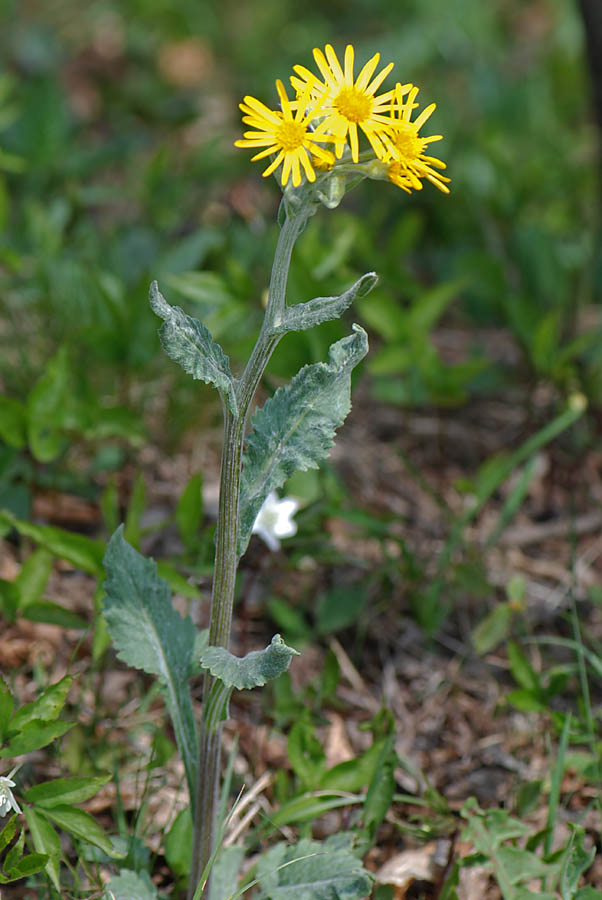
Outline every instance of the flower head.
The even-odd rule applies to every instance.
[[[394,128],[384,139],[387,147],[386,160],[389,164],[388,177],[390,181],[408,192],[422,187],[421,178],[426,178],[444,193],[450,193],[446,183],[451,180],[436,170],[446,169],[446,164],[440,160],[425,153],[428,148],[428,144],[442,139],[442,135],[420,136],[419,131],[436,108],[436,104],[430,104],[418,115],[414,122],[411,121],[411,115],[419,89],[412,87],[405,103],[402,102],[406,87],[397,83],[395,90],[395,103],[390,107]]]
[[[292,537],[297,531],[297,524],[291,519],[299,507],[299,501],[292,497],[279,499],[275,492],[269,492],[254,522],[252,533],[258,534],[272,551],[277,551],[280,547],[280,538]]]
[[[285,187],[292,172],[292,183],[296,188],[301,182],[301,168],[310,182],[316,179],[311,157],[326,165],[335,160],[333,155],[319,144],[334,141],[333,137],[326,133],[327,123],[322,122],[313,130],[309,127],[320,113],[320,104],[312,104],[312,108],[308,109],[313,82],[308,83],[300,99],[294,104],[296,112],[287,96],[283,83],[277,79],[276,85],[281,103],[281,111],[273,111],[253,97],[246,96],[240,107],[244,114],[243,122],[255,130],[245,132],[242,139],[235,142],[235,146],[246,148],[265,148],[252,157],[253,161],[277,154],[263,173],[264,177],[271,175],[282,163],[281,182]]]
[[[354,72],[355,52],[352,45],[346,45],[342,64],[331,44],[327,44],[323,51],[315,47],[313,54],[318,70],[317,75],[302,65],[295,65],[290,80],[297,97],[290,101],[281,80],[276,82],[281,108],[273,111],[253,97],[246,96],[240,107],[243,112],[243,122],[252,127],[234,146],[259,149],[252,160],[272,158],[262,175],[267,176],[281,167],[280,180],[284,189],[290,181],[295,189],[304,181],[317,183],[310,195],[330,208],[336,207],[346,192],[365,178],[390,181],[405,191],[420,190],[424,179],[431,181],[439,190],[449,194],[449,179],[440,171],[446,168],[445,163],[429,154],[429,144],[441,139],[441,135],[420,136],[420,130],[435,109],[435,104],[429,105],[411,121],[419,89],[411,84],[397,83],[393,89],[377,94],[384,80],[394,67],[392,62],[379,69],[380,54],[376,53],[361,68],[357,77]],[[361,132],[367,139],[371,147],[361,146]],[[331,142],[331,150],[321,145]]]
[[[16,802],[11,789],[16,786],[12,778],[20,766],[16,766],[11,771],[8,776],[0,776],[0,817],[5,817],[12,810],[17,813],[21,813],[22,811]]]
[[[374,77],[381,55],[377,53],[364,65],[356,79],[354,75],[354,47],[347,44],[344,57],[344,69],[340,64],[333,47],[327,43],[324,53],[316,48],[313,53],[316,64],[323,78],[322,82],[316,80],[312,94],[322,105],[321,115],[326,116],[326,125],[336,138],[336,156],[341,157],[346,139],[348,139],[353,161],[357,164],[359,156],[358,127],[364,132],[377,156],[383,158],[386,152],[381,136],[390,126],[389,113],[394,92],[391,90],[379,96],[374,95],[395,64],[389,63]],[[304,67],[295,65],[294,70],[299,77],[291,76],[291,82],[298,92],[304,92],[314,81],[314,75]],[[411,85],[405,85],[402,91],[409,92]]]

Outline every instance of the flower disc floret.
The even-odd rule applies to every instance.
[[[301,182],[303,172],[308,181],[314,182],[316,177],[312,162],[312,157],[327,165],[334,161],[333,155],[319,144],[335,140],[327,133],[326,124],[322,121],[313,129],[314,121],[320,114],[321,103],[310,101],[313,84],[309,83],[299,100],[293,106],[287,96],[283,83],[278,79],[276,86],[281,103],[281,110],[272,110],[253,97],[246,96],[240,108],[244,114],[242,121],[253,129],[244,133],[243,138],[235,142],[235,146],[245,148],[264,148],[252,157],[253,161],[276,155],[262,174],[266,178],[282,164],[281,183],[285,187],[292,173],[292,183],[296,188]]]
[[[390,115],[391,107],[396,108],[399,103],[392,90],[376,96],[376,92],[393,67],[393,62],[386,65],[378,74],[374,75],[381,56],[377,52],[363,67],[356,79],[354,75],[354,49],[352,45],[346,45],[343,68],[340,63],[332,46],[328,44],[323,52],[316,48],[312,53],[323,80],[317,80],[309,70],[301,66],[294,66],[295,76],[291,76],[291,83],[299,94],[304,94],[311,83],[311,97],[321,105],[323,121],[335,138],[335,151],[338,158],[342,156],[345,145],[348,140],[353,162],[357,163],[359,158],[358,127],[366,135],[377,157],[385,158],[387,151],[382,137],[391,127]],[[402,95],[410,90],[411,84],[402,87]]]

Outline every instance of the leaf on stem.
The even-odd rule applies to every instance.
[[[282,334],[291,331],[299,331],[308,329],[327,321],[339,318],[355,299],[363,297],[371,291],[378,281],[378,276],[373,272],[365,274],[352,285],[349,289],[338,296],[332,297],[319,297],[306,302],[287,307],[285,314],[284,321],[273,329],[273,334]]]
[[[319,461],[327,456],[334,443],[335,430],[342,424],[350,409],[351,370],[368,352],[367,334],[359,325],[353,325],[354,333],[330,346],[328,363],[318,363],[303,367],[288,386],[281,387],[252,418],[253,430],[249,436],[243,464],[240,501],[240,516],[238,552],[241,556],[246,549],[256,517],[268,494],[281,486],[295,471],[318,467]]]
[[[196,630],[190,618],[183,619],[173,608],[167,583],[158,576],[156,563],[140,554],[126,542],[123,536],[123,526],[120,526],[109,541],[105,558],[107,577],[105,585],[104,617],[118,656],[129,665],[159,677],[165,688],[165,698],[172,720],[179,748],[185,765],[190,795],[194,797],[195,776],[198,752],[198,739],[188,684],[192,664]]]
[[[280,635],[276,634],[269,645],[261,651],[252,651],[241,658],[235,656],[223,647],[209,646],[201,655],[201,666],[208,669],[214,677],[219,678],[228,688],[249,689],[263,685],[276,678],[288,669],[292,657],[300,653],[285,644]]]
[[[149,299],[151,308],[164,322],[159,331],[160,340],[166,353],[195,379],[214,384],[223,395],[232,414],[237,415],[238,409],[234,381],[230,370],[229,361],[219,344],[214,342],[208,329],[199,321],[187,315],[181,308],[170,306],[159,291],[157,281],[151,283]]]

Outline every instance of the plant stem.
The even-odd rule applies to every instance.
[[[286,217],[281,228],[272,268],[267,309],[258,339],[237,387],[238,415],[234,416],[224,403],[224,441],[222,453],[216,548],[210,622],[209,645],[225,647],[229,645],[238,559],[238,518],[243,449],[249,411],[258,385],[272,353],[282,335],[273,333],[274,328],[283,322],[286,307],[285,296],[291,256],[296,239],[315,209],[306,201]],[[192,861],[188,900],[192,900],[200,878],[214,850],[219,791],[221,724],[202,721]],[[206,702],[214,683],[214,678],[206,673],[202,695]],[[209,893],[206,887],[203,898]]]

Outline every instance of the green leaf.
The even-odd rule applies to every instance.
[[[287,742],[287,753],[292,769],[300,782],[302,790],[313,790],[318,786],[326,768],[326,759],[324,751],[315,734],[315,729],[309,710],[305,709],[291,727]]]
[[[69,805],[59,805],[49,808],[37,807],[38,811],[54,822],[61,828],[78,838],[98,847],[111,858],[115,858],[119,856],[116,852],[111,841],[99,824],[89,813]]]
[[[209,900],[228,900],[237,892],[240,869],[245,856],[245,848],[236,845],[221,849],[212,868],[209,895]]]
[[[460,278],[455,280],[439,284],[419,296],[408,314],[407,326],[409,335],[427,334],[437,322],[452,301],[456,299],[461,289],[467,285],[467,278]]]
[[[373,780],[383,747],[384,740],[375,741],[366,751],[355,758],[338,764],[326,771],[320,780],[319,786],[322,790],[343,791],[355,793]]]
[[[318,468],[318,462],[327,456],[334,443],[334,432],[343,422],[350,408],[351,370],[367,354],[368,346],[366,332],[354,324],[354,333],[331,346],[328,363],[318,363],[302,368],[288,386],[281,387],[253,417],[253,430],[248,437],[241,482],[239,556],[246,550],[256,517],[268,494],[278,488],[298,469]]]
[[[41,871],[45,868],[48,858],[45,854],[33,853],[22,858],[16,865],[12,866],[6,870],[5,874],[0,874],[0,883],[6,883],[28,877]]]
[[[157,563],[157,570],[159,577],[165,580],[172,591],[189,599],[198,600],[200,596],[198,588],[193,584],[188,581],[168,562],[160,559]]]
[[[48,462],[57,457],[63,445],[62,426],[65,410],[72,392],[72,375],[70,371],[66,347],[62,347],[52,359],[47,363],[45,371],[30,393],[27,401],[28,433],[29,446],[34,457],[41,462]]]
[[[394,770],[398,760],[394,747],[395,734],[389,734],[384,741],[377,763],[375,772],[368,789],[363,816],[365,824],[370,828],[372,833],[383,820],[392,802],[395,791],[395,783]]]
[[[367,600],[368,594],[363,586],[336,586],[318,597],[315,614],[316,618],[316,629],[319,635],[323,635],[339,631],[354,624],[361,614]]]
[[[67,675],[58,682],[48,687],[35,701],[19,708],[14,714],[9,725],[9,732],[12,733],[22,729],[24,725],[35,720],[46,722],[54,721],[58,716],[63,708],[73,681],[73,676]]]
[[[135,477],[126,512],[124,527],[124,536],[128,543],[137,548],[139,547],[141,536],[141,519],[146,503],[146,489],[144,477],[139,471]]]
[[[143,871],[139,873],[129,870],[122,870],[118,876],[113,876],[107,886],[106,897],[115,900],[157,900],[158,894],[147,872]]]
[[[528,881],[533,878],[546,877],[551,871],[551,867],[534,854],[516,847],[504,845],[499,847],[496,854],[496,867],[503,867],[506,875],[510,882],[515,885]]]
[[[105,784],[110,780],[111,775],[104,776],[83,776],[55,779],[51,781],[39,783],[28,789],[24,795],[26,800],[46,809],[59,805],[81,803],[95,795],[100,789]]]
[[[194,547],[198,537],[203,514],[202,475],[198,474],[191,476],[178,501],[175,512],[175,519],[180,536],[185,546],[189,549]]]
[[[513,617],[513,610],[509,604],[501,603],[482,619],[474,629],[472,633],[472,640],[474,648],[479,655],[486,654],[508,637]]]
[[[259,858],[257,865],[257,875],[262,891],[262,900],[364,900],[371,892],[372,878],[349,849],[328,849],[327,845],[307,839],[303,839],[291,846],[284,843],[277,844]]]
[[[103,572],[102,563],[104,551],[104,543],[99,540],[94,540],[83,535],[46,525],[37,525],[24,520],[20,520],[4,509],[0,515],[5,520],[21,534],[32,539],[57,557],[64,559],[69,562],[75,567],[95,576],[99,576]]]
[[[76,723],[72,722],[50,722],[30,721],[21,729],[19,734],[9,740],[0,752],[0,758],[17,756],[46,746],[67,732]]]
[[[48,860],[45,866],[45,870],[57,892],[61,893],[59,874],[59,864],[61,853],[60,839],[54,828],[44,817],[40,815],[31,806],[26,806],[24,811],[35,850],[47,856]]]
[[[296,797],[282,804],[275,812],[271,813],[266,826],[276,829],[289,824],[313,821],[331,810],[363,803],[366,798],[360,794],[347,794],[341,798],[340,793],[333,793],[321,792],[317,793],[309,792]]]
[[[193,830],[193,825],[189,807],[185,808],[178,813],[165,839],[165,858],[170,869],[179,877],[187,876],[191,869]]]
[[[16,823],[17,813],[9,819],[0,832],[0,852],[4,850],[13,839],[17,828],[17,821]]]
[[[45,589],[53,566],[53,556],[45,547],[40,547],[28,557],[14,582],[15,587],[18,593],[19,603],[19,608],[22,609],[35,601],[39,600]]]
[[[195,641],[196,630],[190,618],[183,619],[173,608],[167,583],[158,576],[155,561],[144,557],[126,543],[123,537],[123,526],[119,527],[109,542],[105,558],[107,577],[105,585],[104,617],[118,656],[127,664],[158,676],[164,685],[166,701],[173,724],[178,746],[184,762],[191,800],[195,797],[198,738],[188,683],[192,651]]]
[[[84,618],[56,603],[49,601],[34,602],[29,604],[22,613],[22,618],[32,621],[56,625],[66,629],[84,630],[88,628],[89,622]]]
[[[507,647],[508,658],[511,672],[516,682],[525,690],[537,696],[540,689],[539,678],[527,659],[515,642],[509,641]]]
[[[14,700],[10,689],[4,680],[0,675],[0,744],[2,743],[8,730],[8,724],[14,708]]]
[[[22,830],[19,834],[18,839],[8,851],[2,863],[2,867],[5,871],[7,875],[10,875],[12,879],[14,876],[11,871],[16,867],[23,854],[25,836],[25,832]]]
[[[593,863],[596,856],[596,847],[592,846],[588,851],[584,846],[585,830],[579,826],[571,825],[572,833],[564,857],[561,868],[560,889],[562,900],[573,900],[578,892],[578,886],[581,875],[585,874]]]
[[[209,670],[213,676],[220,679],[227,687],[242,690],[261,686],[274,679],[288,669],[292,657],[300,654],[285,644],[280,635],[276,634],[269,645],[261,651],[252,651],[242,658],[238,658],[222,647],[211,646],[206,648],[201,655],[201,666]]]
[[[26,410],[22,403],[13,398],[0,396],[0,439],[6,444],[16,449],[21,449],[25,446],[26,440]]]
[[[271,333],[278,334],[284,334],[288,332],[305,330],[333,319],[339,318],[355,299],[363,297],[371,291],[378,281],[378,276],[373,272],[365,274],[352,285],[349,289],[338,296],[330,297],[320,297],[304,303],[300,303],[286,308],[283,322],[274,326]]]
[[[165,300],[159,291],[157,282],[152,282],[150,289],[150,304],[153,312],[165,321],[159,332],[162,345],[168,355],[195,379],[214,384],[224,397],[232,414],[237,416],[238,408],[235,385],[230,369],[228,358],[218,344],[214,342],[208,329],[199,321],[189,316],[179,307],[171,307]]]

